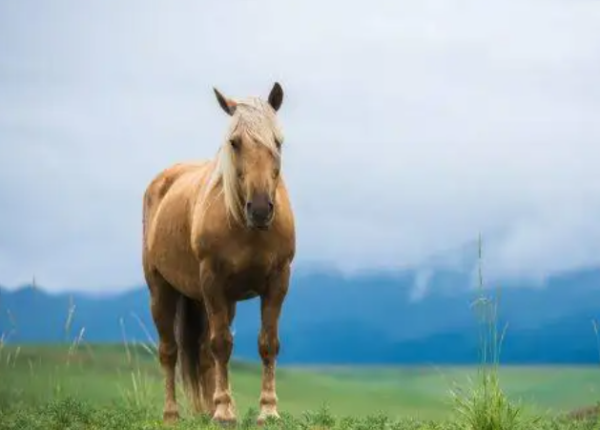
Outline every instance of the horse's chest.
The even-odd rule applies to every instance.
[[[241,246],[230,250],[228,254],[222,261],[222,267],[227,275],[227,289],[230,296],[236,300],[244,300],[252,298],[262,294],[266,290],[269,278],[275,266],[275,254],[262,249]]]
[[[229,297],[235,300],[244,300],[261,295],[267,290],[269,281],[290,256],[288,241],[274,230],[263,234],[253,232],[237,231],[234,234],[220,235],[207,233],[199,237],[198,246],[200,261],[205,260],[223,283]]]
[[[275,262],[277,254],[276,249],[273,248],[270,243],[246,243],[242,240],[237,243],[232,243],[220,252],[220,260],[228,272],[237,276],[255,277],[264,272],[269,272]]]
[[[263,294],[266,290],[268,286],[268,274],[263,270],[254,270],[248,269],[231,276],[227,285],[228,295],[235,300],[245,300],[253,298]]]

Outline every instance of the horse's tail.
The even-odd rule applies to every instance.
[[[182,294],[179,299],[177,313],[176,328],[181,380],[182,380],[185,391],[195,411],[202,411],[202,402],[200,362],[201,355],[200,350],[202,340],[208,327],[207,322],[207,317],[203,306]]]

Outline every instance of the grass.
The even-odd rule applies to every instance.
[[[5,347],[2,353],[0,399],[0,429],[115,429],[124,430],[161,428],[162,396],[162,378],[154,357],[142,347],[129,347],[129,353],[120,346],[95,346],[87,348],[80,345],[70,355],[70,365],[66,365],[70,346],[24,347]],[[511,427],[474,427],[464,421],[447,390],[454,383],[474,390],[464,390],[466,405],[477,404],[481,410],[471,412],[466,416],[495,415],[494,402],[486,409],[485,402],[487,398],[477,391],[478,369],[470,367],[454,367],[441,369],[415,368],[309,370],[305,369],[281,369],[278,381],[281,411],[285,413],[284,421],[279,428],[294,429],[324,428],[341,429],[498,429]],[[504,367],[497,371],[509,398],[526,397],[529,409],[523,412],[525,417],[545,416],[530,429],[599,429],[590,422],[572,423],[558,419],[557,412],[570,409],[563,401],[576,394],[580,397],[572,399],[573,407],[592,397],[584,392],[586,385],[600,387],[600,371],[592,368],[548,368]],[[242,423],[252,423],[255,417],[260,383],[260,370],[256,365],[232,363],[233,388]],[[204,418],[194,418],[184,409],[184,418],[176,429],[210,429],[210,423]],[[470,386],[469,379],[476,385]]]
[[[473,304],[479,314],[481,321],[481,334],[480,338],[481,350],[481,362],[476,381],[472,381],[467,390],[460,387],[451,391],[459,421],[463,427],[470,429],[489,430],[530,429],[541,421],[541,417],[526,413],[525,409],[522,404],[511,401],[500,385],[499,363],[500,351],[505,332],[498,333],[497,316],[498,297],[492,297],[485,293],[481,264],[481,241],[479,241],[479,286],[480,290],[479,299]]]
[[[600,389],[600,367],[576,367],[554,366],[538,367],[500,366],[501,343],[506,329],[496,327],[499,298],[485,289],[480,263],[479,279],[480,299],[473,305],[481,322],[481,364],[474,367],[412,367],[350,368],[346,367],[280,368],[277,375],[278,391],[283,419],[277,423],[268,423],[267,428],[294,429],[411,430],[551,430],[600,430],[600,421],[592,414],[590,419],[576,421],[564,418],[564,413],[576,408],[594,403]],[[0,429],[46,430],[61,429],[115,429],[124,430],[165,428],[162,423],[163,380],[153,344],[130,344],[123,327],[124,345],[90,345],[84,342],[84,331],[63,345],[38,346],[8,345],[0,338]],[[231,366],[233,390],[239,413],[240,428],[254,429],[260,385],[260,368],[254,364],[233,362]],[[183,419],[173,429],[213,429],[208,417],[193,417],[188,411],[184,396],[180,392],[179,397]],[[69,333],[69,327],[75,308],[73,303],[65,322],[65,333]]]

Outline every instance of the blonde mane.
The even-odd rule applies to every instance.
[[[267,102],[257,98],[248,98],[243,100],[236,101],[235,111],[231,118],[231,123],[225,138],[216,156],[216,167],[211,176],[207,190],[207,194],[216,187],[220,185],[219,196],[222,192],[227,213],[237,222],[243,222],[243,216],[244,204],[241,197],[237,179],[237,175],[233,159],[233,149],[229,142],[232,135],[245,134],[269,149],[276,157],[280,157],[280,151],[275,142],[283,143],[283,133],[278,122],[275,112]]]

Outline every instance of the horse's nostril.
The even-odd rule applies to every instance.
[[[247,201],[245,206],[247,211],[250,211],[252,207],[252,203],[249,201]]]
[[[268,205],[269,211],[272,212],[274,208],[274,204],[271,202],[269,202]]]

